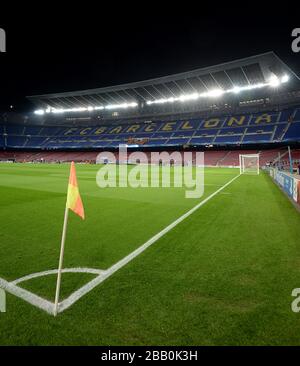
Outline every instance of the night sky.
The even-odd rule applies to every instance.
[[[294,28],[300,27],[300,22],[295,9],[282,10],[277,12],[259,11],[253,5],[249,11],[243,5],[238,16],[232,11],[215,13],[215,10],[201,9],[181,3],[182,8],[176,12],[159,8],[153,9],[152,3],[144,2],[126,9],[119,8],[116,2],[114,8],[103,8],[100,2],[97,9],[90,3],[74,12],[68,13],[53,6],[49,9],[48,5],[35,10],[19,9],[19,18],[13,11],[0,14],[0,27],[5,29],[7,36],[7,53],[0,53],[1,82],[0,87],[0,111],[8,110],[12,104],[15,111],[29,111],[35,108],[25,99],[25,95],[43,94],[100,87],[152,78],[212,65],[273,50],[296,72],[300,75],[300,53],[293,53],[291,49],[291,33]]]

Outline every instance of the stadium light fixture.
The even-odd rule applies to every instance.
[[[186,95],[182,95],[179,97],[179,101],[184,102],[190,100],[195,100],[199,98],[199,94],[198,93],[194,93],[192,94]],[[172,98],[173,101],[176,98]]]
[[[281,83],[279,78],[275,75],[273,75],[269,80],[269,85],[273,87],[278,87],[280,84]]]
[[[207,92],[203,93],[199,94],[200,93],[185,94],[178,96],[180,97],[163,98],[150,101],[150,100],[146,102],[147,105],[158,104],[173,103],[178,101],[181,102],[196,100],[203,97],[218,97],[222,95],[225,91],[221,89],[217,89]]]
[[[240,93],[241,89],[240,87],[235,86],[232,90],[232,92],[236,94]]]
[[[149,105],[153,104],[157,104],[172,103],[177,101],[184,102],[192,100],[195,100],[199,98],[199,94],[198,93],[194,93],[192,94],[188,94],[182,95],[178,97],[174,97],[157,99],[152,101],[148,101],[145,103]]]
[[[163,98],[149,101],[146,102],[147,105],[157,104],[172,103],[178,101],[182,102],[194,100],[198,100],[200,98],[204,98],[213,97],[211,98],[219,97],[225,94],[232,93],[237,94],[243,91],[247,91],[251,90],[258,89],[269,86],[273,87],[277,87],[281,84],[289,81],[289,76],[285,74],[280,78],[274,75],[270,78],[268,82],[264,83],[260,83],[243,86],[234,86],[233,88],[225,90],[221,89],[216,89],[199,94],[199,93],[188,94],[182,95],[178,97],[167,98]]]
[[[40,109],[33,112],[37,115],[43,115],[45,113],[44,110]]]
[[[49,107],[45,110],[41,109],[34,111],[34,114],[39,115],[44,115],[45,113],[49,113],[58,114],[72,112],[79,112],[94,111],[108,109],[106,110],[115,109],[123,109],[136,107],[138,104],[134,102],[133,103],[113,104],[114,105],[100,106],[89,106],[85,107],[67,108],[68,109],[62,108],[55,108]]]
[[[226,93],[230,93],[239,94],[243,89],[243,87],[241,87],[235,86],[231,89],[226,90]]]
[[[146,105],[159,104],[171,103],[178,102],[182,102],[195,101],[201,98],[217,98],[225,94],[232,93],[237,94],[243,91],[247,91],[261,88],[269,86],[270,87],[279,87],[283,83],[289,82],[289,76],[285,74],[279,77],[274,74],[267,82],[263,83],[252,84],[243,86],[234,86],[230,89],[224,90],[220,88],[207,91],[208,92],[200,93],[197,92],[189,94],[183,94],[177,97],[162,98],[153,100],[146,101]],[[48,107],[46,110],[40,109],[33,112],[37,115],[43,115],[46,113],[52,113],[56,114],[68,112],[82,112],[89,111],[106,110],[121,109],[134,108],[138,106],[138,103],[132,102],[133,103],[114,104],[103,106],[92,106],[72,108],[67,109],[61,108],[56,108]]]
[[[199,96],[204,97],[218,97],[224,94],[225,91],[221,89],[216,89],[209,91],[205,93],[203,93]]]
[[[132,107],[134,107],[138,106],[138,103],[134,102],[135,103],[127,103],[119,104],[109,105],[105,106],[105,109],[124,109]]]

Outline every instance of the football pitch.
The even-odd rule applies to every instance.
[[[84,222],[71,212],[69,218],[64,263],[64,268],[88,268],[97,271],[69,272],[62,275],[62,300],[67,299],[138,248],[201,202],[206,201],[196,210],[156,240],[146,249],[55,317],[12,294],[7,292],[6,313],[0,313],[0,345],[269,345],[300,345],[300,315],[291,311],[292,289],[300,287],[300,214],[266,173],[239,176],[238,169],[222,168],[205,168],[205,194],[199,199],[185,199],[185,188],[98,188],[95,177],[99,167],[94,165],[77,165],[77,176],[86,216]],[[0,164],[0,279],[11,282],[32,274],[57,269],[69,171],[69,164]],[[53,304],[55,294],[56,273],[21,280],[18,286]]]

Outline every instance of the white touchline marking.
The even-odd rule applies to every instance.
[[[204,186],[215,186],[222,187],[222,185],[218,184],[204,184]]]
[[[58,312],[61,313],[78,301],[78,300],[97,286],[148,248],[150,246],[185,219],[216,195],[224,189],[240,176],[239,174],[226,183],[202,201],[151,238],[149,240],[134,251],[122,259],[106,270],[86,268],[69,268],[63,269],[63,273],[81,272],[98,274],[98,276],[73,293],[65,300],[59,303]],[[31,274],[10,282],[0,278],[0,288],[2,288],[6,291],[20,298],[52,315],[54,314],[54,303],[42,298],[35,294],[16,285],[30,279],[57,273],[57,269]]]
[[[0,278],[0,287],[6,291],[20,298],[40,309],[43,310],[49,314],[53,315],[53,308],[54,304],[53,303],[34,294],[29,291],[19,287]]]

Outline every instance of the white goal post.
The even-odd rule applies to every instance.
[[[253,174],[258,175],[259,173],[259,154],[240,154],[239,156],[240,170],[240,174]]]

